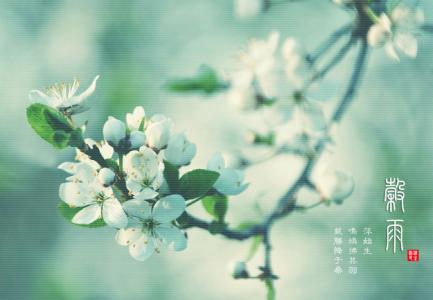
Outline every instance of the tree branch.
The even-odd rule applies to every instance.
[[[257,235],[262,235],[269,231],[273,223],[278,219],[286,216],[296,209],[296,193],[303,187],[308,185],[310,175],[317,161],[324,149],[326,141],[322,140],[315,145],[315,156],[308,159],[306,164],[301,174],[292,186],[280,199],[271,214],[260,224],[254,226],[246,230],[239,230],[226,228],[219,233],[229,239],[244,240]],[[356,90],[360,83],[362,74],[365,67],[368,48],[367,42],[362,38],[361,46],[348,87],[332,117],[331,122],[339,122],[355,96]],[[187,224],[184,229],[196,227],[208,230],[211,223],[187,214]]]
[[[314,65],[316,61],[330,49],[342,36],[350,32],[352,28],[352,24],[348,24],[333,32],[314,52],[313,50],[312,54],[306,55],[306,59],[309,64],[310,62],[310,65]]]
[[[316,73],[311,80],[311,82],[312,82],[318,79],[322,78],[330,71],[341,62],[342,59],[344,58],[351,48],[356,38],[352,37],[349,40],[325,66],[324,68]]]

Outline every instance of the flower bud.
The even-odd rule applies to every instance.
[[[113,183],[115,178],[115,174],[111,169],[107,168],[103,168],[99,171],[98,175],[98,179],[102,185],[103,184],[105,186],[109,186]]]
[[[186,137],[184,133],[173,135],[170,139],[168,143],[167,148],[164,152],[165,159],[172,164],[177,166],[186,165],[190,163],[196,153],[196,148],[195,144],[189,142]]]
[[[146,129],[145,133],[147,138],[147,145],[152,148],[159,150],[163,148],[167,145],[169,141],[172,124],[171,120],[165,117],[160,115],[156,115],[151,119],[150,123]]]
[[[384,45],[386,41],[391,35],[391,31],[392,23],[388,16],[386,14],[382,14],[374,25],[370,27],[369,32],[368,30],[367,40],[370,46],[375,47],[379,47]]]
[[[131,146],[130,147],[131,149],[135,149],[139,148],[145,144],[146,138],[145,134],[143,132],[139,131],[134,131],[130,133],[130,138],[129,138]]]
[[[238,279],[243,278],[247,278],[249,277],[249,273],[247,269],[246,263],[243,261],[237,261],[239,262],[235,262],[230,265],[230,271],[233,278]]]
[[[354,182],[352,177],[342,172],[338,171],[334,171],[332,172],[325,172],[316,183],[317,189],[321,195],[325,200],[329,200],[333,201],[338,204],[342,203],[344,199],[350,196],[354,189]]]
[[[249,185],[248,183],[244,183],[244,173],[236,169],[230,168],[225,168],[225,163],[223,158],[220,153],[215,153],[208,162],[207,168],[212,171],[218,172],[220,175],[215,183],[213,187],[222,194],[227,195],[237,195],[243,192]]]
[[[145,112],[143,107],[142,106],[138,106],[134,109],[133,113],[127,113],[126,117],[127,125],[129,129],[129,130],[134,131],[139,130],[140,126],[142,123],[145,117]]]
[[[115,118],[110,116],[103,126],[103,135],[105,140],[112,144],[116,146],[118,146],[120,141],[126,137],[126,128],[125,124],[121,121]]]

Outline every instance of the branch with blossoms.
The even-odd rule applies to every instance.
[[[223,93],[230,105],[243,112],[255,115],[263,124],[262,130],[249,131],[247,148],[266,147],[269,153],[264,156],[248,156],[240,149],[235,155],[216,153],[210,158],[206,167],[185,172],[184,167],[189,166],[196,154],[197,148],[182,131],[176,131],[173,122],[166,116],[159,114],[147,116],[143,107],[138,106],[122,120],[109,115],[102,129],[103,141],[97,141],[85,137],[86,123],[76,124],[75,115],[86,112],[90,107],[90,96],[95,92],[98,75],[84,92],[77,94],[79,83],[76,79],[72,84],[56,84],[45,91],[33,90],[28,95],[33,103],[27,108],[27,120],[37,134],[57,149],[76,148],[75,161],[61,163],[58,168],[69,174],[59,188],[59,211],[71,224],[90,228],[108,226],[116,231],[115,239],[119,245],[126,246],[134,259],[142,261],[166,248],[178,251],[186,249],[188,241],[186,231],[192,228],[199,228],[238,241],[252,240],[252,245],[246,259],[233,264],[232,274],[235,279],[258,279],[266,284],[268,299],[275,299],[274,281],[279,277],[273,271],[271,230],[275,223],[295,211],[304,211],[320,205],[341,204],[354,190],[354,181],[350,175],[330,167],[325,167],[321,160],[322,155],[330,150],[334,140],[332,130],[342,118],[355,97],[367,65],[369,47],[384,47],[388,55],[395,60],[400,59],[400,53],[415,58],[417,51],[416,34],[425,27],[421,10],[391,1],[346,0],[334,2],[354,15],[354,21],[336,30],[315,50],[308,54],[295,38],[286,38],[282,43],[279,32],[272,32],[266,40],[253,40],[239,57],[239,63],[228,79],[222,79],[211,67],[202,66],[195,77],[170,80],[165,87],[174,92],[201,92],[207,95]],[[302,157],[305,161],[304,168],[269,213],[261,221],[234,228],[230,227],[225,217],[229,208],[229,197],[239,195],[250,185],[244,182],[244,172],[249,167],[271,159],[283,153]],[[325,100],[335,97],[336,85],[326,77],[355,47],[357,52],[349,81],[339,101],[335,103],[332,115],[328,116],[324,113]],[[261,246],[264,250],[263,264],[253,274],[246,266]],[[317,202],[308,206],[302,204],[298,192],[305,187],[316,193]],[[211,220],[203,220],[193,215],[188,208],[201,203]],[[341,40],[342,46],[336,47]]]
[[[239,64],[227,80],[220,78],[214,70],[207,66],[202,66],[195,77],[170,80],[165,87],[174,92],[203,92],[207,95],[218,93],[224,93],[227,100],[234,108],[247,113],[254,114],[265,121],[265,132],[253,132],[249,137],[250,146],[265,146],[270,148],[270,154],[260,158],[251,158],[239,151],[226,154],[237,168],[245,168],[273,158],[278,155],[286,153],[305,157],[305,166],[293,184],[279,200],[276,206],[264,220],[247,228],[239,229],[225,228],[218,233],[230,239],[243,240],[254,238],[252,249],[257,250],[257,240],[264,245],[264,263],[259,268],[259,274],[252,276],[247,268],[247,260],[238,262],[233,265],[232,276],[237,279],[245,279],[256,278],[264,281],[268,291],[268,300],[275,297],[273,282],[277,277],[273,272],[271,261],[271,244],[270,233],[272,225],[278,220],[297,210],[303,211],[324,204],[334,203],[339,204],[352,193],[354,186],[352,177],[340,171],[330,168],[320,171],[320,166],[316,168],[322,154],[333,144],[332,129],[342,118],[355,97],[367,65],[367,57],[369,46],[373,48],[384,47],[389,57],[395,61],[399,61],[401,53],[414,59],[417,53],[417,34],[429,27],[423,24],[424,19],[422,11],[417,7],[411,7],[397,1],[379,1],[348,0],[333,2],[354,15],[354,22],[341,27],[333,33],[314,51],[306,53],[295,39],[287,38],[279,49],[280,35],[275,32],[270,34],[267,40],[253,40],[239,57]],[[342,62],[349,51],[355,47],[359,49],[348,84],[329,119],[324,116],[322,100],[335,96],[328,93],[332,88],[326,80],[326,75]],[[317,192],[321,200],[309,206],[298,205],[298,193],[303,187]],[[188,214],[187,227],[196,227],[209,230],[211,224]],[[342,46],[331,55],[331,50],[342,39],[346,39]],[[245,6],[246,2],[237,1],[238,7],[241,3]],[[331,57],[323,63],[325,56]]]

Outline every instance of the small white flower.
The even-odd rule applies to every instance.
[[[130,131],[135,131],[139,130],[141,124],[144,122],[145,118],[145,112],[143,107],[142,106],[138,106],[134,109],[133,113],[127,113],[126,117],[127,125]]]
[[[241,63],[242,61],[242,66],[254,74],[254,76],[259,78],[264,77],[268,75],[273,71],[276,64],[275,53],[278,46],[279,40],[279,32],[273,32],[269,35],[267,40],[253,40],[249,43],[247,51],[243,52],[240,57]]]
[[[238,262],[234,262],[229,265],[229,270],[232,277],[236,279],[243,278],[247,278],[249,277],[249,273],[247,267],[246,262],[242,261],[236,261]]]
[[[263,9],[263,0],[234,0],[234,8],[236,16],[240,18],[249,18],[257,16]]]
[[[368,42],[371,47],[379,47],[384,46],[388,56],[395,60],[399,60],[398,50],[399,51],[411,58],[416,58],[418,46],[415,35],[418,28],[424,21],[424,13],[418,8],[414,9],[403,5],[399,5],[388,15],[384,13],[380,16],[375,24],[369,29],[368,36]]]
[[[242,171],[230,168],[225,168],[225,163],[223,158],[220,153],[216,153],[209,159],[207,167],[208,169],[219,173],[220,175],[213,187],[219,192],[226,195],[237,195],[243,192],[247,188],[249,184],[244,182],[244,174]]]
[[[120,141],[124,139],[126,136],[126,128],[125,124],[121,121],[113,117],[109,116],[103,127],[103,135],[105,140],[115,146],[118,146]]]
[[[341,203],[345,199],[351,195],[354,189],[354,181],[352,177],[340,171],[336,170],[326,170],[315,178],[314,181],[317,189],[324,200],[329,200],[333,201],[337,203]]]
[[[147,125],[145,132],[147,139],[147,144],[150,148],[154,149],[159,150],[165,147],[168,143],[173,125],[172,121],[168,118],[162,115],[154,115],[152,117]]]
[[[176,166],[188,165],[194,157],[196,153],[196,145],[188,141],[184,133],[180,133],[172,136],[169,141],[167,147],[164,152],[165,159],[172,164]]]
[[[164,165],[162,161],[154,151],[146,146],[142,146],[139,150],[130,151],[124,158],[124,170],[127,176],[126,179],[126,184],[128,189],[135,197],[135,199],[145,200],[150,199],[154,199],[158,194],[157,190],[160,188],[164,177],[163,176]]]
[[[309,71],[305,58],[305,54],[300,44],[295,38],[289,37],[284,42],[281,50],[282,56],[284,63],[285,71],[287,78],[289,82],[293,88],[298,89],[302,88],[308,75]]]
[[[255,109],[258,105],[256,92],[253,86],[253,74],[248,71],[240,71],[232,75],[230,90],[228,90],[227,95],[228,102],[236,109],[242,111],[247,111]]]
[[[132,149],[137,149],[144,145],[146,141],[146,137],[143,131],[132,131],[129,138],[131,146],[129,147]]]
[[[310,91],[305,95],[299,91],[294,91],[290,97],[283,99],[278,99],[276,103],[271,107],[264,110],[266,121],[272,126],[282,125],[290,120],[297,123],[302,131],[311,134],[316,134],[324,131],[327,127],[327,122],[320,102],[310,96],[311,92]],[[324,98],[320,97],[322,101],[329,99],[327,94]]]
[[[66,203],[72,207],[84,207],[72,218],[72,222],[76,224],[91,224],[102,217],[107,225],[117,228],[124,228],[127,224],[127,218],[120,203],[115,197],[111,188],[103,186],[99,181],[97,177],[97,172],[90,166],[85,163],[78,164],[77,172],[71,177],[67,179],[71,181],[60,184],[59,193],[60,198]]]
[[[99,75],[94,78],[94,79],[90,86],[82,93],[79,95],[75,95],[80,83],[75,78],[72,84],[68,84],[64,83],[60,84],[56,84],[50,87],[44,92],[37,90],[32,90],[29,94],[29,98],[32,102],[36,102],[44,104],[52,107],[69,115],[71,115],[83,112],[89,109],[86,100],[94,91],[96,87],[96,83],[99,77]]]
[[[185,210],[185,199],[180,195],[175,194],[159,199],[153,208],[148,202],[141,200],[130,200],[124,203],[123,207],[130,217],[130,222],[126,229],[120,229],[117,233],[116,240],[120,245],[129,246],[130,255],[136,260],[143,261],[150,257],[156,251],[163,247],[167,247],[177,251],[181,251],[185,249],[187,245],[187,240],[184,233],[178,228],[172,225],[171,222],[180,216]]]
[[[103,168],[99,171],[98,176],[98,178],[100,183],[105,186],[109,186],[113,183],[115,178],[115,174],[111,169],[107,168]]]

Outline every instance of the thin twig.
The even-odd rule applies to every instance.
[[[327,63],[323,69],[317,72],[312,78],[310,83],[318,79],[322,78],[330,71],[336,66],[339,64],[349,51],[353,45],[353,44],[355,40],[352,36],[347,43],[343,45],[343,46],[332,59]]]
[[[433,33],[433,24],[425,24],[421,26],[421,30],[422,30],[428,33]]]
[[[344,35],[350,32],[351,28],[352,28],[352,24],[348,24],[333,32],[314,52],[313,50],[312,54],[306,56],[306,60],[311,64],[309,65],[314,65],[317,60],[323,55]]]
[[[366,40],[362,38],[361,43],[361,48],[356,61],[354,70],[347,89],[343,97],[332,118],[332,122],[339,122],[350,104],[354,99],[357,88],[358,87],[365,68],[368,51],[368,45]]]

